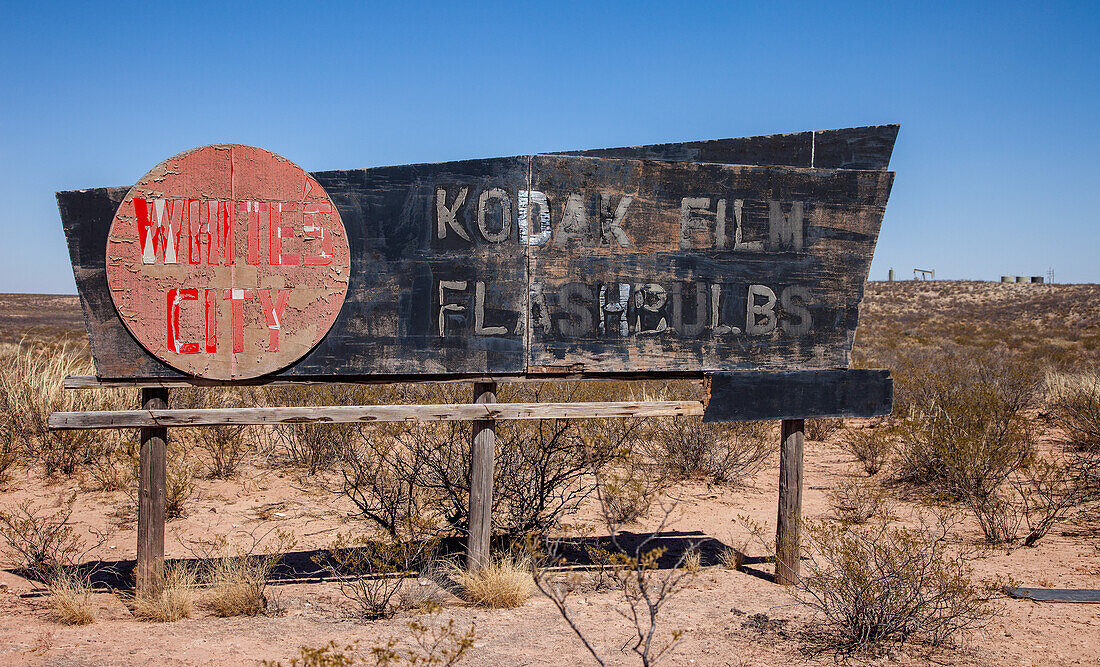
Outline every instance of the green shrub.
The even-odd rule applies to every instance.
[[[993,502],[999,490],[1012,474],[1028,465],[1034,455],[1034,429],[1025,411],[1032,404],[1038,384],[1035,376],[1011,361],[998,361],[978,359],[927,367],[918,387],[910,387],[910,403],[897,428],[900,445],[897,466],[899,476],[906,481],[926,487],[951,499],[966,501],[974,506]]]
[[[810,558],[802,562],[802,574],[797,583],[796,594],[801,602],[821,612],[827,621],[826,629],[839,647],[849,648],[867,645],[916,641],[939,645],[957,636],[964,630],[980,627],[993,615],[992,591],[974,582],[972,571],[962,556],[950,554],[946,539],[946,526],[942,523],[917,529],[891,527],[885,518],[859,527],[835,525],[824,522],[806,524],[802,533],[808,543]]]
[[[860,461],[865,472],[869,475],[875,475],[888,463],[895,449],[895,434],[894,429],[887,425],[882,424],[872,427],[849,431],[845,435],[841,442],[842,446]]]

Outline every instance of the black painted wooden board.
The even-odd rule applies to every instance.
[[[517,193],[526,187],[529,158],[496,159],[315,173],[316,177],[339,209],[352,244],[352,270],[347,299],[335,325],[315,350],[288,371],[288,375],[363,374],[520,373],[526,368],[524,336],[527,284],[526,250],[518,244]],[[505,241],[489,242],[480,231],[477,220],[479,194],[499,187],[511,198],[509,228]],[[439,239],[436,196],[441,187],[446,193],[445,205],[452,208],[454,198],[466,189],[465,203],[456,212],[455,224],[470,238],[469,242],[445,224],[445,238]],[[440,282],[465,283],[465,289],[445,289],[445,301],[462,309],[446,311],[443,333],[439,328]],[[477,283],[484,285],[482,330],[502,331],[491,335],[474,335]],[[487,215],[486,226],[490,233],[502,232],[499,201]]]
[[[183,375],[149,353],[137,343],[120,319],[109,292],[105,270],[107,237],[113,217],[129,188],[125,186],[61,192],[57,193],[58,206],[65,233],[94,361],[99,376],[113,378],[174,377]]]
[[[863,289],[893,176],[891,172],[822,170],[536,155],[532,169],[534,190],[548,195],[555,222],[566,217],[567,199],[577,195],[574,230],[558,222],[549,241],[531,248],[532,313],[529,346],[532,372],[726,370],[847,368]],[[771,239],[771,207],[791,217],[794,204],[802,206],[801,244]],[[685,197],[696,198],[698,228],[683,237]],[[632,198],[614,235],[601,229],[619,210],[624,197]],[[755,290],[754,303],[769,311],[748,316],[750,290]],[[741,206],[742,247],[736,247],[737,206]],[[719,207],[724,205],[725,233],[719,234]]]
[[[1094,589],[1050,589],[1044,588],[1006,587],[1005,592],[1012,597],[1044,602],[1089,603],[1100,603],[1100,590]]]
[[[328,335],[306,357],[276,375],[289,378],[392,376],[451,377],[557,372],[624,374],[689,374],[712,370],[846,367],[858,314],[858,305],[892,177],[885,169],[897,126],[810,133],[812,156],[832,154],[835,164],[871,166],[870,172],[680,163],[674,160],[797,162],[802,159],[802,134],[616,150],[659,158],[647,161],[563,156],[536,156],[313,173],[340,210],[351,246],[352,276],[345,305]],[[57,193],[98,375],[104,379],[180,378],[180,374],[141,349],[118,319],[104,276],[106,234],[127,187]],[[803,248],[745,252],[701,247],[679,248],[682,197],[709,198],[712,212],[720,198],[728,200],[728,242],[733,244],[733,200],[742,199],[743,243],[767,239],[770,197],[788,214],[792,201],[804,202]],[[575,320],[578,297],[560,293],[570,274],[590,286],[669,284],[668,302],[655,310],[628,305],[628,320],[641,313],[641,329],[676,319],[678,332],[625,336],[564,336],[556,322]],[[747,285],[766,284],[779,296],[785,287],[809,285],[808,309],[815,326],[799,335],[717,336],[694,316],[697,303],[710,310],[712,284],[719,290],[719,325],[745,317]],[[508,195],[510,230],[493,243],[477,230],[478,197],[493,187]],[[468,193],[444,239],[439,239],[439,189],[450,208],[463,187]],[[635,247],[599,243],[618,234],[608,225],[624,195],[632,198],[621,226]],[[555,242],[568,208],[575,229],[579,214],[593,226],[562,246]],[[444,279],[467,287],[446,290],[446,302],[460,306],[444,313],[446,336],[439,329],[440,283]],[[691,245],[713,240],[715,215],[691,235]],[[484,283],[482,334],[473,334],[478,283]],[[775,305],[777,316],[792,325],[799,321],[783,303]],[[489,227],[499,229],[500,201],[492,200]],[[540,218],[548,209],[552,234],[543,242]],[[533,219],[521,236],[521,204]],[[642,302],[653,295],[630,287]],[[548,196],[548,208],[538,202],[537,191]]]
[[[642,159],[768,166],[786,166],[834,169],[883,170],[887,168],[899,128],[897,124],[737,138],[616,148],[558,152],[553,154],[610,158]]]
[[[326,337],[306,357],[279,375],[305,376],[391,374],[522,373],[525,367],[524,333],[527,274],[525,249],[519,245],[515,201],[512,206],[510,241],[489,244],[479,232],[477,223],[478,193],[492,186],[515,195],[526,186],[529,158],[496,159],[317,173],[313,174],[336,204],[348,232],[352,264],[348,294],[340,314]],[[143,350],[121,323],[108,293],[105,272],[106,237],[114,214],[127,188],[58,192],[58,199],[99,378],[176,377],[182,375]],[[457,211],[456,222],[471,240],[466,242],[449,226],[445,239],[439,239],[436,221],[436,187],[449,190],[448,207],[462,187],[468,187],[465,205]],[[470,336],[478,281],[485,284],[483,327],[506,327],[506,333],[490,336]],[[456,335],[440,336],[438,312],[440,281],[466,282],[465,290],[447,290],[447,300],[463,308],[447,312],[445,327]]]
[[[709,396],[703,418],[704,422],[845,417],[870,417],[888,415],[892,409],[893,383],[889,371],[865,369],[836,369],[832,370],[731,373],[717,373],[710,376]]]

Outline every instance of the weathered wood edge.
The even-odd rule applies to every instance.
[[[702,140],[610,148],[586,149],[550,153],[554,155],[660,160],[680,162],[700,162],[768,166],[788,166],[833,169],[884,170],[888,168],[900,126],[896,124],[877,125],[709,140]]]
[[[511,420],[673,416],[698,416],[703,414],[703,404],[698,401],[640,401],[633,402],[531,403],[409,405],[331,406],[107,411],[89,412],[55,412],[50,415],[48,424],[51,429],[100,429],[146,427],[181,427],[231,425],[272,425],[292,423],[346,423],[455,421],[507,419]]]
[[[659,381],[678,380],[701,383],[706,375],[702,372],[632,373],[551,373],[532,375],[387,375],[361,376],[305,377],[268,376],[246,380],[229,382],[190,377],[172,378],[99,378],[92,376],[68,376],[63,380],[64,389],[134,389],[155,387],[168,388],[229,388],[237,386],[274,386],[352,384],[439,384],[481,382],[516,383],[528,383],[574,381]]]
[[[888,415],[892,411],[893,383],[889,370],[875,369],[836,369],[830,370],[713,373],[709,378],[709,388],[703,422],[845,417],[863,418]]]

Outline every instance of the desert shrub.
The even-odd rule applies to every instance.
[[[1032,405],[1038,387],[1037,375],[1018,359],[993,360],[977,353],[971,359],[924,370],[928,371],[919,387],[911,388],[908,412],[897,426],[900,445],[897,467],[902,479],[922,485],[951,500],[959,501],[975,516],[987,542],[1006,545],[1015,541],[1023,524],[1029,527],[1024,543],[1033,545],[1068,508],[1082,498],[1085,474],[1074,473],[1072,463],[1044,461],[1036,456],[1034,427],[1024,411]]]
[[[1064,432],[1062,440],[1069,457],[1068,464],[1078,478],[1081,493],[1089,492],[1095,494],[1100,488],[1100,374],[1092,373],[1074,382],[1068,383],[1053,392],[1052,411],[1053,422]]]
[[[194,590],[199,580],[197,571],[183,563],[168,563],[161,574],[154,583],[150,592],[135,595],[130,601],[131,610],[136,619],[157,622],[170,622],[190,617],[194,610]]]
[[[1027,532],[1023,540],[1023,546],[1034,546],[1064,514],[1070,508],[1088,499],[1090,490],[1088,482],[1080,476],[1073,466],[1062,461],[1046,459],[1035,459],[1028,468],[1010,478],[1010,484],[1018,503],[1018,512],[1027,528]]]
[[[413,647],[403,652],[394,651],[395,643],[391,642],[384,650],[378,648],[372,649],[372,654],[379,665],[406,663],[412,665],[450,667],[460,662],[474,645],[475,636],[475,628],[473,624],[464,632],[459,632],[455,627],[454,619],[449,619],[447,623],[429,623],[416,619],[411,619],[406,625],[410,631]]]
[[[211,590],[206,602],[216,616],[222,617],[241,616],[254,616],[264,613],[269,608],[269,601],[266,593],[267,583],[271,573],[285,552],[292,548],[295,541],[290,534],[279,531],[268,553],[256,554],[257,540],[248,548],[232,547],[224,536],[205,544],[205,551],[217,555],[206,559],[207,564],[202,574],[203,583]]]
[[[927,487],[952,499],[963,500],[973,506],[991,503],[1001,487],[1013,473],[1027,466],[1034,454],[1033,427],[1025,413],[1035,396],[1037,382],[1035,374],[1011,361],[996,361],[975,356],[972,360],[928,367],[919,386],[910,388],[911,397],[908,412],[898,424],[899,450],[897,464],[899,476],[906,481]]]
[[[685,581],[697,571],[700,563],[696,548],[685,549],[673,566],[662,570],[659,562],[668,550],[659,544],[674,507],[662,504],[663,517],[656,529],[643,539],[629,545],[623,538],[622,525],[608,512],[601,493],[597,491],[603,521],[610,535],[611,549],[602,549],[598,558],[592,558],[600,565],[601,575],[611,579],[610,587],[618,589],[620,598],[616,610],[620,617],[629,621],[633,636],[622,648],[628,648],[645,665],[655,664],[675,648],[684,633],[678,629],[666,634],[659,632],[661,613],[670,600],[682,589]],[[531,534],[526,542],[533,581],[538,590],[548,597],[592,657],[601,665],[608,664],[589,640],[585,630],[574,619],[569,597],[578,588],[577,573],[556,571],[555,567],[565,561],[561,554],[565,540]]]
[[[838,645],[849,648],[863,645],[902,642],[913,640],[939,645],[965,630],[982,626],[993,614],[992,592],[976,583],[964,557],[950,554],[945,538],[947,530],[943,522],[914,529],[891,527],[885,518],[860,527],[842,526],[823,522],[806,524],[802,533],[807,539],[810,557],[802,563],[803,572],[796,585],[796,594],[801,602],[821,612],[827,621],[827,629]]]
[[[1012,542],[1016,539],[1022,518],[1009,492],[1001,488],[997,488],[993,492],[982,495],[968,495],[964,497],[963,504],[976,518],[985,540],[992,544],[1006,544]]]
[[[274,442],[267,448],[288,465],[303,469],[311,475],[336,463],[343,453],[356,445],[360,439],[360,428],[358,424],[288,423],[276,426],[266,433]],[[298,385],[266,388],[258,399],[269,405],[365,405],[378,403],[386,398],[392,390],[386,387],[363,385],[320,384],[307,386]]]
[[[466,520],[465,504],[468,493],[468,452],[454,441],[461,441],[457,423],[431,422],[410,424],[406,427],[382,424],[371,427],[357,443],[342,452],[340,466],[342,478],[341,492],[353,501],[362,516],[376,524],[395,540],[414,539],[426,533],[442,530],[446,525],[460,525]]]
[[[314,556],[314,561],[338,581],[341,594],[353,603],[353,615],[366,621],[392,617],[410,598],[402,596],[404,578],[426,569],[438,546],[438,540],[405,540],[388,537],[372,540],[361,534],[354,537],[340,533],[322,555]]]
[[[342,451],[340,470],[343,479],[339,491],[351,499],[362,514],[395,537],[404,538],[403,528],[412,525],[461,535],[467,532],[470,458],[470,426],[456,421],[407,424],[360,425],[360,437]],[[642,433],[640,420],[531,420],[498,423],[495,453],[493,511],[494,532],[518,538],[532,531],[546,532],[564,515],[575,510],[597,485],[592,473],[617,463],[635,449]],[[519,397],[525,400],[558,400],[564,395],[576,396],[574,386],[510,389],[502,397]],[[433,399],[454,402],[464,400],[452,386],[435,390]]]
[[[881,488],[868,483],[849,480],[839,485],[829,492],[828,496],[833,517],[843,525],[857,525],[864,524],[873,517],[883,515],[886,497],[885,493]]]
[[[60,506],[52,511],[43,507],[37,507],[28,499],[8,509],[0,509],[0,537],[21,568],[40,581],[49,582],[56,579],[77,562],[84,552],[83,541],[69,523],[77,495],[73,494],[61,501]]]
[[[19,459],[19,450],[15,441],[5,437],[3,433],[0,433],[0,438],[4,438],[0,442],[0,483],[7,480],[9,468]]]
[[[403,665],[433,667],[452,667],[460,662],[473,646],[476,635],[474,624],[464,632],[457,631],[453,618],[445,624],[437,621],[427,622],[417,619],[410,619],[406,624],[408,631],[402,639],[392,638],[383,645],[373,647],[368,651],[374,665],[381,667]],[[290,667],[349,667],[358,663],[367,664],[356,655],[357,647],[355,643],[341,647],[333,640],[326,645],[319,647],[300,647],[298,656],[289,660]],[[265,667],[282,667],[282,662],[264,660],[261,664]],[[439,612],[436,608],[432,612],[433,616]]]
[[[326,645],[318,647],[300,646],[298,655],[290,660],[289,667],[350,667],[356,663],[357,659],[353,652],[356,647],[352,644],[341,647],[333,640]],[[283,662],[271,660],[264,660],[261,664],[265,667],[283,667]]]
[[[507,555],[491,559],[481,567],[471,570],[466,570],[454,567],[454,576],[461,589],[463,598],[477,605],[492,608],[512,608],[520,606],[529,599],[534,589],[534,584],[528,562]]]
[[[843,419],[835,418],[820,418],[818,419],[809,419],[805,420],[805,438],[814,441],[826,441],[836,433],[844,429],[844,423]]]
[[[1066,382],[1054,389],[1051,403],[1053,420],[1062,430],[1065,444],[1071,448],[1078,451],[1100,453],[1100,374],[1094,373],[1080,378],[1072,382]]]
[[[165,514],[168,519],[179,518],[185,515],[188,504],[196,492],[195,477],[197,473],[197,464],[190,460],[180,451],[171,451],[166,467],[165,508]]]
[[[895,446],[894,441],[895,435],[893,429],[886,425],[878,425],[874,427],[848,431],[841,441],[843,447],[860,461],[865,472],[869,475],[875,475],[887,464],[893,452]]]
[[[717,483],[734,482],[754,474],[762,467],[766,458],[774,449],[778,438],[771,438],[770,427],[764,422],[739,422],[705,423],[699,418],[673,417],[654,420],[652,438],[656,447],[653,456],[664,469],[666,475],[677,480],[699,475],[710,477]]]
[[[57,411],[84,411],[112,409],[124,404],[131,408],[134,402],[124,402],[132,393],[118,390],[104,391],[64,390],[63,381],[68,375],[86,375],[94,373],[89,358],[83,353],[64,346],[21,345],[9,352],[0,367],[0,440],[18,444],[26,453],[27,459],[41,464],[48,475],[71,475],[81,466],[93,461],[110,450],[109,436],[99,430],[48,430],[48,414]]]
[[[606,511],[616,524],[627,524],[635,522],[645,516],[662,491],[667,482],[660,474],[659,469],[647,459],[627,451],[619,465],[609,467],[600,477],[600,490]]]
[[[92,589],[87,578],[67,570],[48,583],[49,599],[49,605],[55,619],[59,622],[66,625],[87,625],[95,621],[94,606],[92,599]]]
[[[105,491],[127,491],[136,486],[140,470],[140,443],[137,437],[137,430],[107,430],[107,446],[103,454],[88,462],[83,471],[94,483],[95,488]]]
[[[253,453],[254,427],[239,425],[225,425],[192,429],[188,434],[196,447],[206,453],[204,463],[208,477],[218,479],[228,479],[236,474],[242,464]],[[258,405],[261,391],[252,387],[236,387],[231,389],[193,389],[177,390],[173,395],[172,407],[205,409],[249,406]]]

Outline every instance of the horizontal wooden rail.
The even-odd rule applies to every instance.
[[[81,412],[55,412],[50,415],[48,424],[51,429],[99,429],[145,427],[184,427],[230,425],[272,425],[294,423],[339,423],[429,421],[503,420],[623,417],[698,416],[703,414],[703,404],[699,401],[640,401],[636,402],[521,403],[473,404],[336,406],[137,410]]]

